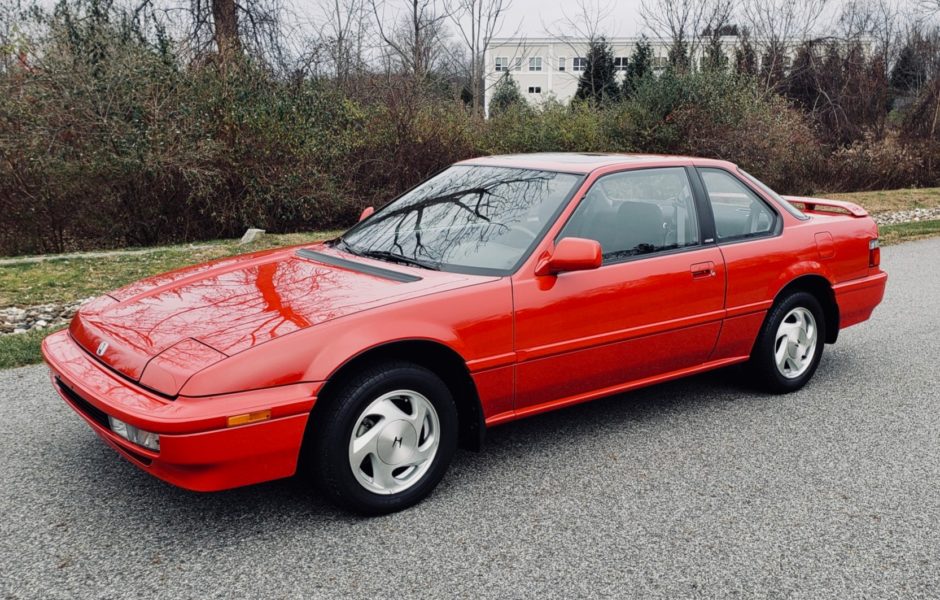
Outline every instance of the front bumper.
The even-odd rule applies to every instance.
[[[41,347],[57,392],[94,430],[102,439],[137,466],[157,477],[180,487],[197,491],[216,491],[290,476],[294,474],[308,417],[320,388],[320,383],[302,383],[240,393],[206,397],[181,397],[171,400],[149,391],[113,372],[93,358],[72,340],[67,331],[61,331],[46,338]],[[160,434],[160,451],[153,451],[128,441],[110,431],[107,419],[109,415],[139,428]],[[271,420],[227,428],[228,416],[270,409]]]

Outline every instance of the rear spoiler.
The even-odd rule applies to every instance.
[[[868,216],[868,212],[860,206],[851,202],[807,197],[783,196],[789,202],[802,205],[806,211],[829,212],[844,212],[858,218]],[[823,207],[823,210],[817,211],[818,207]]]

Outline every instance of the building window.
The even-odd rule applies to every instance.
[[[509,61],[508,57],[496,57],[495,62],[495,71],[500,72],[509,70]]]
[[[517,57],[513,59],[512,68],[513,71],[521,71],[522,59],[521,57]]]
[[[577,57],[573,59],[572,70],[576,72],[580,72],[586,70],[587,60],[585,57]]]
[[[627,57],[614,57],[614,63],[615,71],[620,71],[622,72],[627,71],[628,59]]]
[[[653,58],[652,64],[654,69],[664,69],[667,65],[668,62],[666,57],[661,56],[657,56]]]
[[[528,93],[531,94],[541,94],[541,87],[539,86],[529,86],[528,89]]]
[[[565,71],[566,69],[566,58],[561,56],[558,60],[557,67],[558,71]]]
[[[529,60],[528,71],[542,71],[542,57],[530,57]]]

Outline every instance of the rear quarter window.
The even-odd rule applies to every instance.
[[[722,169],[710,168],[701,168],[700,172],[714,216],[717,238],[722,241],[754,237],[771,234],[775,228],[777,217],[776,213],[748,187],[732,174]]]

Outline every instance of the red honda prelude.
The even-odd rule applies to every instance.
[[[588,154],[534,154],[480,158],[457,163],[373,213],[336,240],[227,258],[146,279],[92,300],[77,313],[68,330],[50,335],[42,344],[56,390],[102,439],[138,467],[177,486],[200,491],[220,490],[293,475],[299,468],[341,506],[372,514],[391,512],[419,502],[441,481],[459,443],[478,448],[488,426],[740,362],[767,391],[783,393],[800,389],[813,377],[826,343],[835,343],[841,329],[868,319],[883,297],[887,276],[881,269],[877,226],[862,207],[846,202],[781,196],[731,162],[680,157]]]

